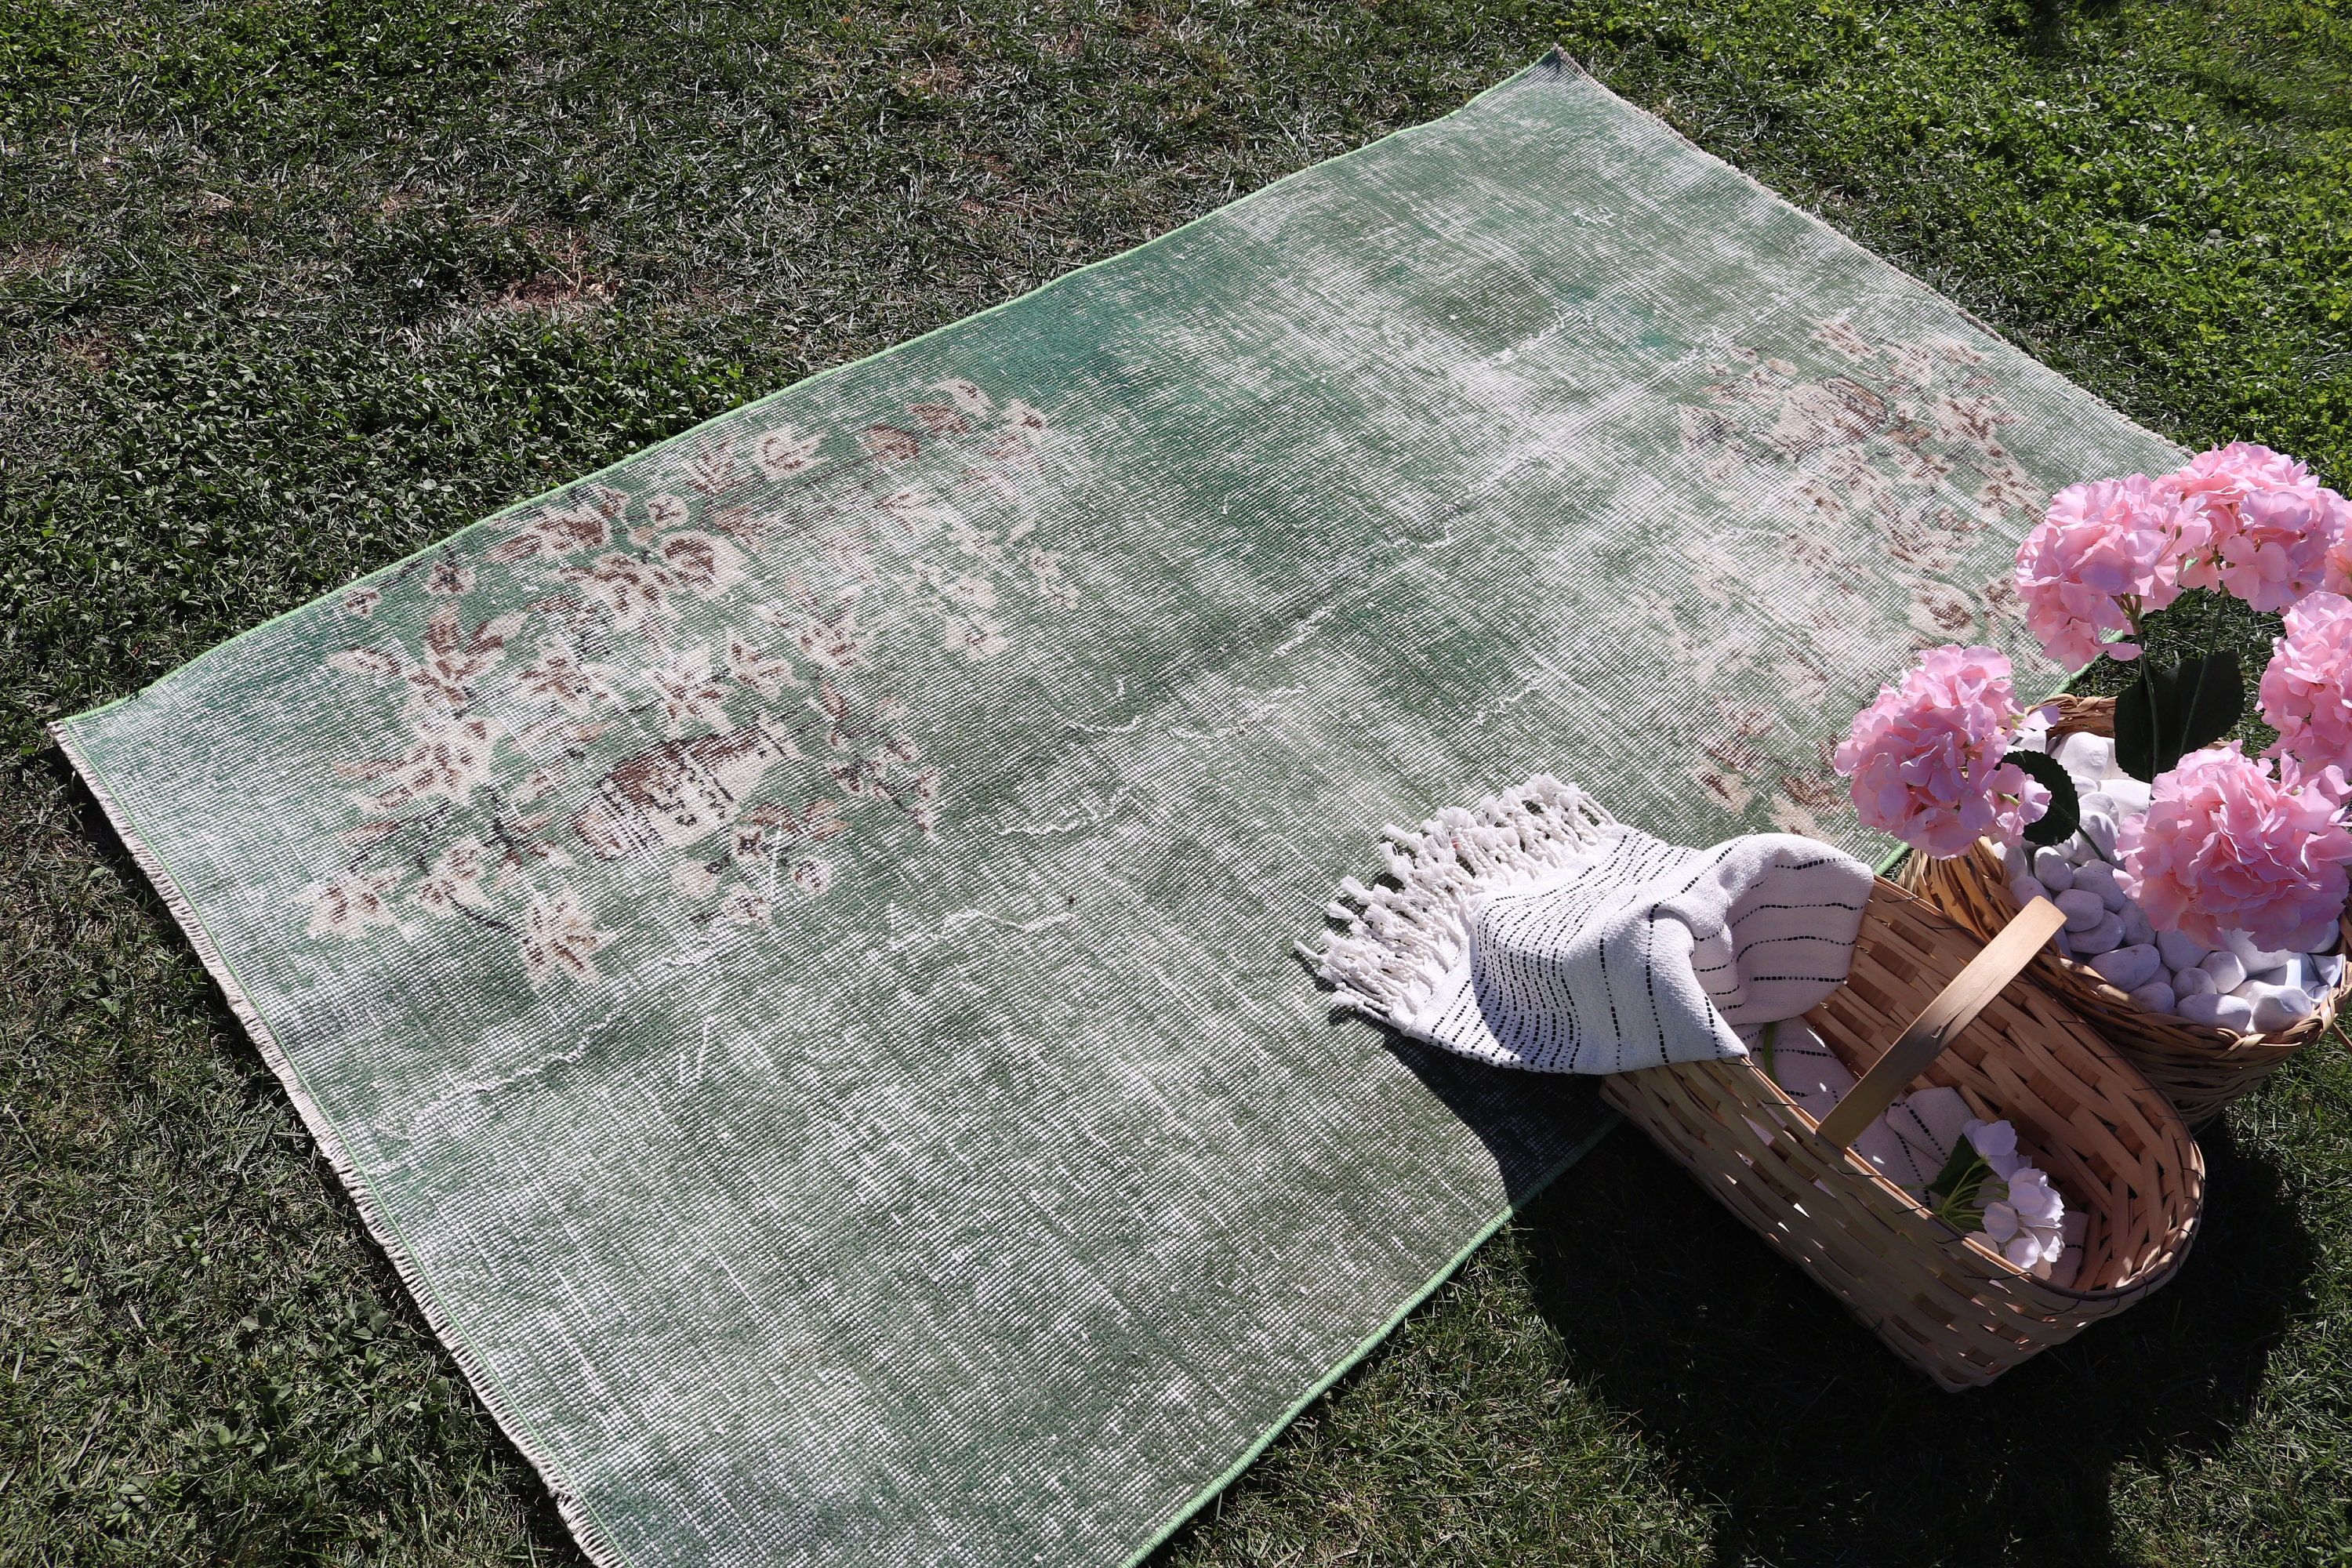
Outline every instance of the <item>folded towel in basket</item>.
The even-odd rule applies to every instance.
[[[1497,1065],[1542,1071],[1606,1074],[1684,1061],[1749,1057],[1769,1026],[1798,1018],[1844,983],[1874,875],[1864,862],[1815,840],[1787,835],[1748,835],[1702,850],[1670,845],[1614,821],[1578,786],[1541,774],[1521,787],[1385,835],[1389,876],[1375,886],[1349,878],[1328,911],[1342,929],[1308,953],[1343,1005],[1435,1046]],[[1969,1105],[1954,1089],[1927,1086],[1897,1100],[1856,1139],[1853,1151],[1914,1196],[1924,1194],[1971,1123]],[[1777,1028],[1769,1061],[1777,1082],[1818,1121],[1854,1085],[1854,1076],[1808,1026]],[[2070,1211],[2064,1220],[2065,1253],[2042,1276],[2069,1285],[2079,1271],[2085,1216]]]
[[[1474,1058],[1531,1070],[1604,1074],[1674,1062],[1747,1057],[1741,1029],[1801,1015],[1843,984],[1874,874],[1863,861],[1816,840],[1776,833],[1738,837],[1703,850],[1667,844],[1612,819],[1581,789],[1544,774],[1469,809],[1447,808],[1415,830],[1388,829],[1389,879],[1373,887],[1349,878],[1329,911],[1344,929],[1310,955],[1344,1005],[1408,1034]]]

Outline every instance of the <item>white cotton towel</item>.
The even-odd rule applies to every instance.
[[[1788,835],[1751,835],[1701,850],[1669,845],[1612,820],[1580,790],[1545,775],[1468,811],[1444,811],[1415,831],[1390,830],[1390,886],[1346,882],[1330,912],[1347,928],[1316,953],[1319,972],[1349,1005],[1412,1036],[1475,1058],[1527,1069],[1600,1074],[1682,1061],[1745,1058],[1741,1027],[1798,1016],[1843,983],[1873,874],[1864,862],[1820,842]]]
[[[1701,850],[1668,845],[1612,820],[1579,787],[1542,775],[1470,808],[1448,808],[1416,829],[1387,829],[1388,878],[1374,886],[1349,878],[1327,912],[1343,929],[1307,953],[1343,1005],[1429,1043],[1493,1064],[1533,1070],[1603,1074],[1692,1060],[1747,1058],[1772,1023],[1774,1078],[1818,1121],[1853,1087],[1853,1075],[1801,1016],[1844,983],[1874,875],[1864,862],[1817,841],[1788,835],[1751,835]],[[1893,1183],[1918,1195],[1941,1170],[1971,1113],[1957,1090],[1930,1085],[1898,1100],[1855,1141],[1854,1151]],[[2084,1220],[2070,1209],[2065,1217],[2066,1250],[2050,1277],[2069,1285],[2080,1268]]]

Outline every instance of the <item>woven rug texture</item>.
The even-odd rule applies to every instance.
[[[1984,640],[2017,654],[2025,689],[2053,687],[2000,589],[2013,547],[2054,485],[2176,460],[2173,449],[1553,58],[1443,119],[1317,167],[1007,305],[744,407],[240,636],[132,697],[60,724],[59,738],[248,1026],[420,1304],[594,1558],[608,1564],[1094,1564],[1130,1560],[1163,1536],[1603,1125],[1578,1084],[1438,1061],[1328,1010],[1297,955],[1342,876],[1376,871],[1381,831],[1548,770],[1583,784],[1619,818],[1688,845],[1776,827],[1874,855],[1824,758],[1846,718],[1922,644]]]

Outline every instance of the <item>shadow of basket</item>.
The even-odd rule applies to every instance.
[[[1717,1561],[1781,1563],[2054,1563],[2084,1565],[2118,1562],[2109,1490],[2118,1465],[2159,1467],[2221,1449],[2251,1409],[2272,1352],[2306,1298],[2314,1248],[2273,1166],[2241,1153],[2224,1133],[2209,1139],[2209,1232],[2176,1278],[2151,1301],[2044,1353],[1990,1387],[1955,1399],[1900,1363],[1810,1281],[1701,1193],[1678,1167],[1639,1136],[1614,1134],[1522,1217],[1530,1295],[1564,1342],[1566,1372],[1626,1414],[1674,1466],[1681,1484],[1715,1500]]]

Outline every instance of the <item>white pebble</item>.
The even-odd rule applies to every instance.
[[[2250,985],[2245,999],[2252,1004],[2252,1026],[2257,1032],[2267,1033],[2285,1029],[2311,1016],[2317,1009],[2317,1000],[2296,985]]]
[[[2200,964],[2210,950],[2194,939],[2176,931],[2158,932],[2155,940],[2168,969],[2177,971]]]
[[[2053,900],[2066,916],[2065,928],[2069,932],[2082,932],[2097,924],[2107,913],[2103,901],[2093,892],[2082,889],[2070,889],[2054,895]]]
[[[2285,952],[2263,949],[2256,945],[2251,937],[2242,931],[2223,932],[2225,946],[2241,960],[2247,974],[2260,973],[2278,967],[2291,955]]]
[[[2018,906],[2022,909],[2035,899],[2048,896],[2046,889],[2035,879],[2030,876],[2021,876],[2010,883],[2010,889]]]
[[[2194,1023],[2218,1026],[2238,1033],[2251,1032],[2252,1018],[2252,1005],[2239,997],[2207,994],[2182,998],[2177,1005],[2177,1015]]]
[[[2063,850],[2055,847],[2044,847],[2035,854],[2031,873],[2045,889],[2053,893],[2070,889],[2074,883],[2074,868]]]
[[[2061,846],[2065,851],[2070,864],[2076,866],[2101,859],[2101,855],[2095,847],[2078,831]]]
[[[2133,989],[2128,994],[2130,1001],[2141,1010],[2155,1013],[2172,1013],[2178,1000],[2172,987],[2165,980],[2157,979]]]
[[[2111,911],[2103,910],[2096,924],[2087,930],[2073,933],[2070,940],[2075,954],[2083,956],[2097,955],[2111,952],[2122,943],[2122,923],[2120,918]]]
[[[2114,743],[2111,738],[2079,731],[2061,741],[2055,755],[2070,772],[2082,773],[2095,780],[2103,780],[2121,775],[2114,759]]]
[[[2151,923],[2140,906],[2127,899],[2121,912],[2124,921],[2126,943],[2153,942],[2156,935]]]
[[[2089,967],[2118,989],[2129,992],[2161,976],[2164,973],[2160,957],[2152,944],[2120,945],[2089,960]]]
[[[2113,868],[2104,863],[2090,863],[2075,869],[2074,885],[2075,889],[2095,895],[2105,908],[2120,913],[2127,900],[2126,896],[2116,879]]]
[[[2326,991],[2333,992],[2341,985],[2345,970],[2345,958],[2340,954],[2313,955],[2313,975]]]
[[[2213,981],[2216,991],[2221,993],[2233,992],[2246,981],[2249,972],[2236,953],[2225,949],[2208,954],[2201,966]]]
[[[2094,795],[2085,801],[2080,820],[2080,829],[2083,837],[2088,840],[2102,858],[2112,860],[2116,853],[2117,821],[2111,809],[2093,809],[2089,802],[2104,800],[2103,796]]]
[[[2178,998],[2184,999],[2194,995],[2220,994],[2212,976],[2207,970],[2196,965],[2188,965],[2172,972],[2171,984]]]
[[[2128,777],[2119,777],[2107,780],[2099,791],[2115,803],[2118,818],[2146,814],[2151,804],[2151,790],[2148,784]]]
[[[2298,953],[2289,956],[2283,963],[2256,974],[2250,973],[2250,979],[2258,979],[2271,985],[2289,987],[2307,991],[2312,988],[2308,957]]]

